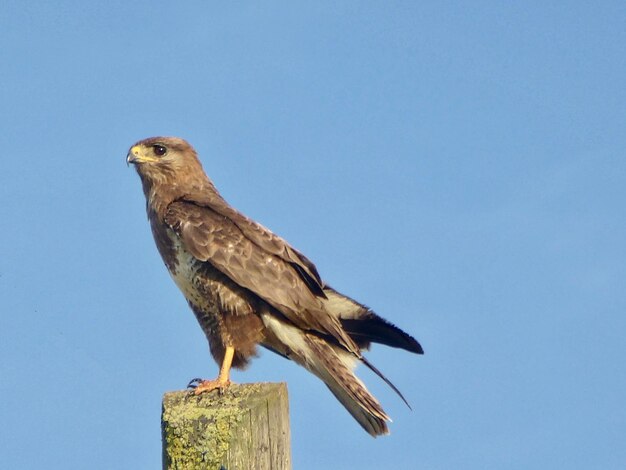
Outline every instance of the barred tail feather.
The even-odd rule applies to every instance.
[[[375,437],[379,435],[390,434],[386,422],[391,420],[375,397],[369,392],[363,383],[352,371],[356,358],[352,355],[329,345],[318,338],[309,336],[307,339],[313,353],[310,370],[323,380],[326,385],[335,396],[362,427],[371,435]]]
[[[322,338],[307,333],[290,324],[283,322],[268,312],[261,315],[267,329],[267,334],[263,346],[274,352],[292,360],[304,367],[322,380],[341,403],[363,428],[373,436],[383,435],[389,433],[386,422],[391,421],[378,402],[355,375],[353,371],[359,360],[355,355],[327,342]]]

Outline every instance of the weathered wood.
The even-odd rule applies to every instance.
[[[239,385],[233,384],[222,394],[216,391],[195,396],[188,391],[171,392],[164,394],[162,416],[163,468],[167,470],[195,469],[236,470],[291,470],[291,465],[287,386],[283,383],[257,383]]]

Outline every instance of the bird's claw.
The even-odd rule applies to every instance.
[[[203,379],[199,378],[195,378],[191,379],[187,386],[188,389],[193,389],[197,388],[200,383],[203,382]]]
[[[223,394],[225,390],[231,383],[229,379],[224,379],[206,380],[198,378],[194,378],[189,383],[187,387],[193,395],[199,395],[202,393],[211,391],[217,389],[220,394]]]

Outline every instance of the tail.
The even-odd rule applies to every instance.
[[[353,369],[358,359],[351,354],[329,344],[318,337],[307,335],[307,342],[312,353],[309,357],[310,362],[305,366],[321,379],[340,402],[363,428],[374,437],[381,435],[390,434],[386,422],[391,420],[375,397],[369,392],[361,380],[354,374]]]
[[[386,423],[390,419],[374,396],[372,396],[365,386],[355,375],[353,370],[360,360],[355,355],[317,335],[308,333],[287,322],[283,322],[280,317],[268,313],[262,313],[262,318],[267,328],[263,346],[276,353],[301,365],[321,379],[340,402],[364,429],[373,437],[389,433]]]
[[[409,405],[397,388],[375,367],[364,357],[360,357],[346,350],[330,338],[304,331],[282,320],[280,316],[268,312],[261,315],[267,330],[263,346],[279,354],[300,364],[320,378],[340,402],[363,428],[373,437],[390,433],[386,423],[391,420],[378,401],[367,389],[363,383],[352,371],[360,361],[380,377]],[[404,349],[417,354],[424,354],[421,345],[411,336],[379,316],[365,306],[337,292],[328,286],[324,286],[325,310],[339,320],[344,330],[360,349],[367,349],[373,342]]]

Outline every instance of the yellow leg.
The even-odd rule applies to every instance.
[[[222,390],[230,385],[230,371],[235,349],[231,346],[227,346],[218,377],[216,380],[206,380],[200,381],[194,390],[194,394],[196,395],[216,389]]]
[[[229,374],[230,376],[230,371],[235,350],[233,346],[227,346],[225,352],[224,359],[223,359],[218,378],[218,382],[230,383]]]

